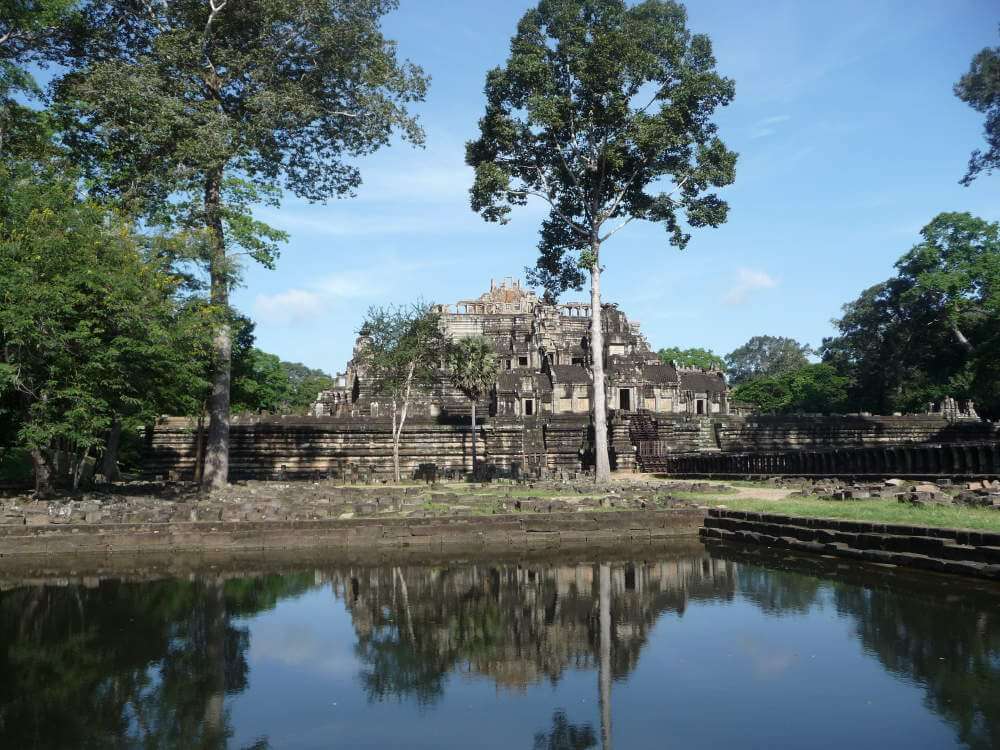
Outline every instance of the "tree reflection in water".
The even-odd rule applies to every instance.
[[[234,734],[227,697],[249,690],[250,618],[313,587],[329,586],[350,617],[360,687],[368,702],[405,701],[429,708],[459,686],[448,683],[452,674],[488,680],[504,691],[523,693],[536,684],[558,685],[569,671],[586,670],[595,676],[594,694],[600,714],[581,722],[557,708],[549,725],[527,735],[535,749],[612,748],[615,685],[631,676],[657,622],[668,612],[679,617],[699,601],[747,602],[769,617],[801,617],[818,607],[831,607],[852,622],[860,646],[893,673],[922,686],[928,708],[952,724],[959,739],[973,749],[1000,746],[1000,596],[944,577],[887,575],[867,568],[814,569],[817,559],[806,565],[721,546],[705,551],[696,546],[649,561],[620,561],[573,564],[529,563],[330,567],[304,573],[237,578],[206,577],[136,583],[107,580],[87,585],[38,585],[17,587],[0,594],[0,748],[129,746],[214,749],[228,746]],[[263,736],[250,747],[266,750],[269,740]]]
[[[39,586],[14,589],[0,598],[0,728],[0,748],[82,747],[223,748],[232,734],[223,696],[247,688],[248,629],[234,626],[232,620],[272,608],[278,600],[304,591],[312,581],[311,574],[250,579],[181,581],[157,581],[139,584],[108,580],[93,586]]]
[[[570,723],[563,711],[556,711],[552,718],[552,728],[547,732],[537,732],[534,738],[533,750],[588,750],[597,746],[597,740],[591,725],[579,725]]]
[[[967,583],[951,577],[902,571],[892,577],[874,574],[872,568],[833,563],[818,565],[818,558],[784,558],[779,555],[763,554],[770,566],[761,568],[762,553],[743,553],[739,549],[722,545],[710,547],[715,555],[738,563],[738,593],[766,613],[778,616],[807,612],[810,608],[830,603],[840,615],[852,619],[857,638],[865,652],[874,655],[889,672],[922,686],[928,708],[953,725],[962,744],[977,750],[1000,748],[1000,592],[994,584]]]

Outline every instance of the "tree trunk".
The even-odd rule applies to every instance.
[[[80,482],[83,474],[84,467],[89,456],[90,447],[88,446],[79,457],[79,459],[74,461],[72,468],[72,488],[74,492],[79,489]]]
[[[392,449],[394,476],[394,481],[398,484],[400,480],[399,455],[399,443],[401,428],[397,429],[397,402],[393,398],[392,407]]]
[[[608,448],[606,399],[603,354],[603,334],[601,308],[599,251],[601,245],[596,239],[592,241],[593,265],[590,270],[591,280],[591,344],[593,387],[593,408],[595,464],[595,478],[598,483],[610,481],[610,468]]]
[[[213,336],[213,359],[212,388],[208,403],[209,423],[205,462],[204,481],[207,487],[212,490],[225,487],[228,481],[229,463],[230,401],[231,356],[232,343],[229,322],[229,276],[221,211],[221,191],[223,171],[220,167],[211,171],[206,179],[205,196],[206,223],[211,239],[209,270],[211,285],[211,302],[218,319]]]
[[[205,676],[208,690],[204,710],[204,730],[203,735],[207,746],[222,746],[221,739],[226,737],[224,704],[226,688],[227,649],[226,645],[227,613],[223,580],[215,579],[208,584],[205,593],[203,630],[204,655],[206,667]]]
[[[195,459],[194,474],[193,478],[196,484],[200,486],[202,484],[204,472],[205,446],[204,423],[204,415],[200,414],[197,421],[196,434]]]
[[[102,464],[101,472],[108,483],[112,483],[120,479],[120,473],[118,463],[122,425],[119,419],[115,419],[108,433]]]
[[[36,448],[32,448],[31,455],[35,480],[35,495],[39,498],[44,498],[52,495],[52,467],[48,457],[43,449]]]
[[[477,463],[477,451],[476,442],[477,438],[476,421],[476,401],[472,399],[471,408],[471,420],[472,442],[472,467],[473,479],[476,479]]]
[[[961,348],[968,354],[974,353],[974,348],[971,343],[961,330],[956,324],[952,324],[952,330]]]
[[[610,569],[608,564],[604,563],[599,565],[599,622],[600,626],[599,661],[599,697],[601,725],[602,750],[612,750],[611,677],[611,625],[610,602]]]

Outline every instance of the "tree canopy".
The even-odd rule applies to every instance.
[[[43,65],[57,53],[62,35],[59,31],[69,23],[76,0],[5,0],[0,11],[0,157],[7,157],[12,154],[36,153],[50,149],[47,112],[26,105],[25,101],[40,100],[43,93],[31,72],[31,66]]]
[[[848,405],[847,390],[849,378],[838,374],[835,368],[828,364],[808,364],[795,370],[777,375],[760,377],[738,386],[732,394],[733,400],[754,405],[757,411],[765,413],[843,413]]]
[[[726,367],[725,360],[709,349],[695,348],[682,349],[678,347],[666,347],[659,350],[656,354],[663,363],[668,364],[674,362],[684,367],[696,367],[704,369],[716,368],[724,371]]]
[[[968,185],[982,173],[991,174],[994,169],[1000,168],[1000,47],[983,49],[974,56],[968,71],[955,86],[955,93],[959,98],[977,111],[985,115],[984,132],[987,146],[985,151],[978,149],[972,152],[966,174],[962,180],[962,184]]]
[[[792,372],[801,368],[808,364],[808,356],[813,353],[811,347],[801,344],[792,338],[766,335],[752,337],[747,343],[726,355],[725,360],[730,380],[733,384],[741,384],[759,378],[776,376]]]
[[[470,400],[472,429],[472,464],[474,473],[477,469],[476,403],[490,392],[496,381],[499,370],[499,364],[492,341],[483,336],[471,336],[449,343],[447,357],[448,370],[451,383]]]
[[[835,322],[839,334],[824,341],[821,351],[823,359],[851,378],[850,401],[859,409],[882,413],[897,411],[923,411],[928,404],[949,397],[975,400],[984,414],[1000,415],[1000,288],[1000,224],[979,219],[967,213],[940,213],[922,231],[922,240],[898,260],[896,276],[863,292],[858,299],[844,306],[843,316]]]
[[[363,376],[374,391],[388,398],[392,421],[393,455],[395,479],[400,482],[399,446],[409,407],[417,387],[429,387],[438,380],[440,368],[446,357],[447,343],[441,330],[439,316],[428,303],[417,303],[409,306],[370,308],[359,332],[360,337],[358,359]]]
[[[47,491],[47,451],[57,443],[77,458],[76,482],[83,459],[102,446],[105,434],[115,420],[148,421],[168,407],[183,412],[202,385],[197,365],[200,348],[207,343],[200,321],[176,302],[177,278],[164,271],[158,259],[144,252],[143,239],[132,232],[128,223],[78,195],[73,177],[49,170],[0,168],[0,399],[5,405],[6,419],[17,425],[18,438],[33,452],[40,491]]]
[[[547,203],[550,212],[541,229],[538,261],[530,276],[552,299],[567,288],[581,288],[584,270],[591,275],[591,309],[600,311],[601,245],[636,218],[663,225],[671,244],[683,248],[689,243],[689,228],[721,225],[729,208],[714,190],[734,181],[736,155],[725,147],[711,118],[716,109],[732,101],[734,82],[717,74],[709,37],[689,32],[684,7],[670,0],[648,0],[629,7],[623,0],[543,0],[520,19],[505,66],[490,70],[486,79],[486,110],[479,123],[479,137],[467,145],[466,162],[476,169],[470,205],[488,221],[506,223],[512,209],[535,197]],[[593,314],[591,332],[596,471],[599,482],[609,477],[601,315]]]
[[[210,301],[216,317],[205,480],[211,488],[227,483],[232,343],[228,295],[245,257],[272,268],[285,233],[254,218],[253,205],[278,203],[283,190],[313,201],[351,194],[361,181],[354,159],[386,145],[394,134],[419,143],[423,134],[407,107],[425,96],[426,78],[418,67],[398,61],[394,44],[380,33],[381,17],[396,6],[395,0],[209,0],[172,0],[168,2],[95,2],[82,5],[61,60],[70,69],[54,84],[64,142],[86,174],[91,193],[149,224],[187,236],[191,258],[202,265],[210,281]]]

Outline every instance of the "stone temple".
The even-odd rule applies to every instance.
[[[488,400],[476,405],[481,414],[504,418],[527,418],[551,415],[585,415],[590,412],[593,395],[589,338],[592,306],[581,303],[548,304],[510,278],[475,299],[435,307],[445,334],[455,340],[478,334],[492,340],[502,369]],[[620,412],[647,411],[654,414],[727,415],[730,410],[724,374],[717,370],[690,369],[663,363],[650,348],[637,323],[629,320],[616,304],[603,305],[605,383],[608,408]],[[383,396],[371,389],[356,353],[363,340],[359,338],[345,372],[337,376],[335,388],[321,393],[312,412],[318,417],[375,418],[387,416],[389,407]],[[464,396],[450,385],[444,371],[432,391],[419,393],[409,409],[414,417],[456,417],[468,415],[470,407]]]
[[[657,472],[678,475],[862,475],[992,474],[1000,464],[1000,425],[982,421],[950,400],[934,413],[914,415],[754,415],[731,402],[722,373],[660,363],[639,329],[614,303],[602,308],[608,415],[609,460],[613,470]],[[591,471],[594,464],[589,334],[592,310],[585,304],[548,304],[509,279],[477,298],[437,307],[444,332],[454,339],[479,334],[492,340],[502,368],[491,392],[476,407],[482,419],[473,433],[468,422],[470,405],[441,372],[434,386],[416,397],[400,442],[400,464],[404,476],[463,475],[472,470],[472,445],[479,460],[491,476],[568,477]],[[377,481],[393,476],[393,445],[389,403],[375,391],[360,364],[356,353],[334,388],[319,395],[311,416],[245,415],[232,418],[229,477],[237,479],[337,478],[346,481]],[[163,418],[145,432],[143,476],[199,477],[205,458],[205,431],[189,417]]]

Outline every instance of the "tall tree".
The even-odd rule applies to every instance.
[[[964,330],[965,324],[976,326],[984,316],[996,318],[1000,313],[1000,223],[983,220],[968,213],[941,213],[920,231],[924,239],[896,263],[900,280],[908,287],[903,300],[910,303],[923,302],[932,308],[941,325],[950,330],[959,346],[970,355],[976,348]]]
[[[448,354],[448,368],[451,381],[469,400],[471,406],[472,458],[473,474],[477,472],[477,447],[476,410],[477,402],[485,396],[495,384],[499,370],[499,365],[492,342],[483,336],[470,336],[451,344]]]
[[[845,305],[843,316],[835,322],[839,335],[823,341],[822,358],[851,379],[850,396],[854,407],[884,413],[897,410],[918,411],[946,396],[977,401],[984,415],[1000,415],[1000,284],[1000,223],[984,221],[967,213],[943,213],[934,218],[922,231],[922,240],[898,260],[896,276],[862,293],[859,299]]]
[[[696,367],[704,369],[714,368],[725,371],[725,360],[710,349],[698,348],[681,349],[677,347],[661,348],[657,353],[658,358],[666,364],[674,362],[685,367]]]
[[[843,413],[848,402],[847,391],[849,379],[841,374],[830,364],[819,363],[806,365],[798,369],[778,375],[754,379],[737,387],[732,394],[733,400],[751,404],[763,413],[792,413],[797,412],[820,413]]]
[[[107,430],[127,417],[141,421],[156,414],[172,393],[198,388],[191,329],[175,314],[175,277],[164,272],[157,262],[144,257],[142,243],[125,221],[77,195],[74,176],[34,166],[10,173],[0,166],[0,399],[18,409],[18,439],[32,453],[38,493],[47,494],[52,476],[49,449],[57,445],[73,457],[73,484],[78,484],[85,460],[103,447]]]
[[[446,344],[440,328],[439,317],[428,304],[419,303],[408,307],[370,308],[359,334],[361,339],[358,352],[363,378],[367,379],[373,391],[390,398],[392,425],[393,462],[395,482],[400,482],[399,448],[402,433],[415,389],[431,385],[438,378],[438,371],[446,352]]]
[[[717,75],[709,37],[688,32],[684,7],[670,0],[647,0],[629,8],[623,0],[543,0],[521,18],[505,67],[490,70],[486,82],[487,109],[479,124],[480,137],[467,145],[467,162],[476,169],[470,204],[488,221],[506,223],[511,210],[535,196],[548,204],[550,212],[542,227],[536,278],[551,296],[582,281],[578,268],[590,274],[592,319],[590,341],[594,394],[596,477],[602,482],[610,476],[608,449],[601,292],[601,252],[604,242],[636,218],[664,225],[671,244],[684,248],[690,239],[687,227],[717,226],[725,221],[728,207],[711,189],[733,182],[736,157],[717,136],[710,115],[733,98],[734,82]]]
[[[764,335],[753,337],[745,344],[727,355],[725,359],[731,382],[739,384],[761,377],[771,377],[791,372],[808,364],[808,356],[813,353],[811,347],[801,344],[792,338]]]
[[[419,144],[423,134],[406,107],[424,96],[427,81],[419,68],[397,60],[394,44],[380,33],[380,18],[395,7],[395,0],[174,0],[162,2],[123,1],[86,3],[69,60],[74,68],[55,87],[65,117],[65,141],[88,172],[95,195],[110,198],[147,222],[186,230],[198,239],[198,257],[209,275],[215,320],[213,383],[205,481],[214,488],[227,482],[232,332],[228,297],[243,255],[272,268],[284,234],[253,218],[251,208],[261,203],[277,203],[282,188],[312,201],[350,194],[360,183],[359,171],[349,160],[387,144],[394,133]]]
[[[290,392],[289,407],[292,414],[309,414],[320,392],[332,388],[335,383],[335,379],[322,370],[308,367],[301,363],[281,361],[281,367],[288,381]]]
[[[976,149],[971,155],[966,175],[960,182],[968,186],[981,173],[991,174],[994,169],[1000,168],[1000,47],[985,48],[975,55],[971,63],[969,71],[959,80],[954,89],[956,96],[979,112],[985,115],[984,131],[987,147],[986,152]]]

